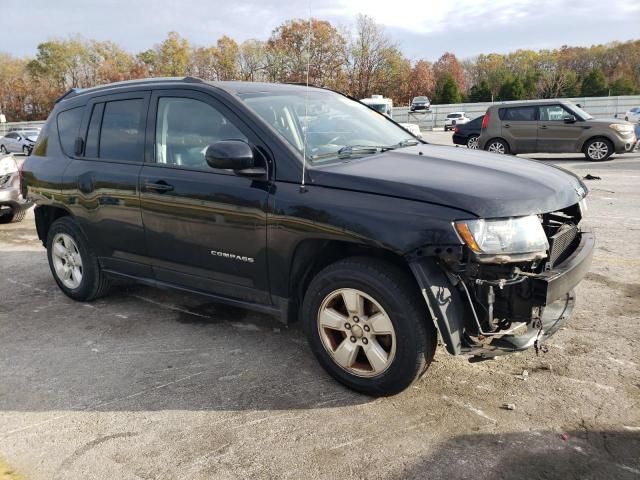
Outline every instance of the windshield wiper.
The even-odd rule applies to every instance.
[[[393,148],[401,148],[409,146],[414,146],[419,144],[421,143],[417,140],[413,138],[408,138],[404,140],[395,145]]]
[[[408,138],[394,145],[347,145],[334,152],[326,153],[310,157],[315,160],[333,157],[344,158],[349,158],[354,155],[364,155],[368,154],[381,153],[386,151],[404,147],[418,145],[420,142],[412,138]]]

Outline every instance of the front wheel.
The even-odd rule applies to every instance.
[[[89,301],[104,295],[109,287],[109,283],[99,264],[96,256],[90,247],[82,232],[71,217],[62,217],[54,222],[49,229],[47,240],[47,255],[51,271],[57,284],[66,295],[75,300],[82,301]]]
[[[493,139],[486,144],[485,149],[490,152],[500,154],[509,154],[509,146],[504,140],[500,139]]]
[[[610,142],[605,139],[598,138],[589,140],[585,146],[584,150],[586,158],[591,161],[603,161],[609,158],[613,153],[613,148]]]
[[[5,146],[4,145],[0,145],[0,153],[3,154],[7,154],[8,152]]]
[[[472,135],[468,137],[466,144],[467,148],[472,149],[478,149],[478,138],[480,138],[476,135]]]
[[[437,334],[427,312],[425,304],[418,287],[410,276],[391,263],[362,257],[356,257],[337,262],[325,268],[312,281],[305,296],[301,312],[310,347],[321,365],[331,376],[351,389],[373,396],[393,395],[404,390],[425,372],[435,353]]]
[[[15,223],[22,221],[25,217],[26,213],[26,210],[12,210],[8,213],[0,216],[0,224]]]
[[[29,156],[30,152],[30,150],[27,146],[23,146],[22,151],[24,156]]]

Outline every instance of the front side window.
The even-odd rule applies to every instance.
[[[144,154],[143,109],[145,103],[143,99],[128,99],[105,102],[99,145],[98,157],[102,158],[142,163]]]
[[[75,142],[78,137],[84,109],[84,107],[79,107],[64,111],[58,114],[57,119],[59,138],[62,149],[66,155],[71,156],[75,155]]]
[[[180,166],[195,168],[210,169],[204,157],[208,146],[222,140],[239,140],[248,141],[245,135],[227,118],[211,105],[195,99],[166,97],[159,99],[158,104],[155,140],[156,163],[160,164]]]
[[[560,105],[550,105],[546,106],[540,106],[540,121],[563,121],[565,118],[574,115],[568,111]]]
[[[360,103],[333,92],[317,89],[294,88],[262,92],[244,93],[239,95],[253,111],[274,129],[302,155],[303,151],[307,160],[314,164],[344,159],[344,152],[363,152],[357,155],[369,155],[377,151],[373,147],[400,148],[405,141],[417,142],[405,130],[383,116]],[[367,149],[353,147],[372,147]]]
[[[532,121],[536,120],[536,109],[535,105],[530,107],[524,107],[506,108],[503,113],[502,120],[509,121]]]

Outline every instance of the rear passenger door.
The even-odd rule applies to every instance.
[[[157,90],[152,94],[147,135],[151,147],[140,177],[142,209],[148,251],[156,278],[160,281],[178,285],[191,289],[257,303],[270,304],[266,258],[266,215],[269,183],[267,179],[258,179],[240,176],[231,171],[210,168],[204,156],[207,146],[221,140],[237,139],[248,142],[257,151],[261,143],[244,122],[237,117],[232,110],[211,95],[201,92],[180,89],[172,90]]]
[[[150,92],[145,90],[92,98],[86,107],[79,135],[67,134],[62,144],[66,154],[75,158],[65,170],[64,179],[68,205],[74,214],[105,269],[136,276],[152,277],[152,271],[146,260],[146,246],[141,216],[138,183],[138,178],[144,160],[145,138],[145,128]],[[64,119],[63,112],[58,118],[60,132],[70,127],[64,126],[72,119]]]
[[[508,107],[500,109],[501,129],[502,136],[510,145],[512,153],[528,153],[535,152],[536,147],[538,126],[537,123],[537,106],[522,106],[520,107]]]

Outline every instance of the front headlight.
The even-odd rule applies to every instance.
[[[533,253],[545,256],[549,246],[547,239],[539,218],[535,215],[525,217],[502,219],[482,219],[468,220],[455,222],[455,227],[460,236],[470,249],[479,255],[502,255],[529,254]]]
[[[623,124],[614,123],[609,125],[610,128],[615,130],[620,133],[624,133],[627,134],[631,133],[635,130],[634,129],[633,125]]]

